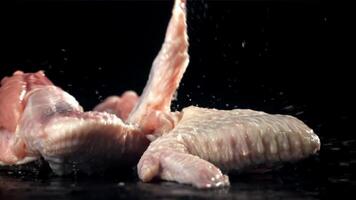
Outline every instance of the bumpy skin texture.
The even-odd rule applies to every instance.
[[[229,186],[229,179],[219,168],[228,171],[234,169],[240,170],[262,165],[272,165],[279,162],[298,160],[316,152],[320,147],[319,138],[301,121],[291,116],[275,115],[249,110],[238,110],[226,111],[193,107],[184,108],[182,112],[171,112],[170,107],[171,101],[189,61],[185,4],[185,0],[176,0],[164,43],[153,64],[146,87],[139,98],[132,90],[120,96],[110,97],[95,108],[94,112],[84,112],[76,100],[70,95],[54,85],[44,76],[43,72],[31,73],[15,72],[13,76],[2,80],[0,91],[0,164],[6,165],[26,163],[41,156],[48,161],[53,171],[60,175],[69,173],[73,170],[82,170],[88,173],[102,170],[114,164],[133,166],[139,161],[137,170],[140,178],[146,182],[155,178],[189,184],[202,188]],[[153,142],[149,145],[149,139]]]
[[[20,121],[28,99],[33,92],[42,87],[49,86],[53,86],[52,82],[47,79],[42,71],[35,73],[24,73],[20,71],[15,71],[11,77],[5,77],[1,80],[0,95],[0,164],[4,165],[7,164],[22,164],[38,158],[28,154],[26,145],[18,133],[19,128],[18,125]]]
[[[149,139],[154,140],[141,158],[138,164],[138,172],[140,179],[146,182],[156,178],[190,184],[200,188],[220,187],[229,185],[228,177],[222,173],[218,167],[228,171],[232,169],[242,169],[262,165],[271,165],[277,162],[298,160],[314,153],[320,148],[319,138],[302,122],[291,116],[273,115],[250,110],[243,110],[223,111],[193,107],[185,108],[182,113],[176,113],[171,123],[173,130],[161,131],[154,127],[152,131],[154,135]],[[172,58],[170,51],[178,55],[186,55],[188,44],[186,34],[185,0],[176,0],[172,13],[172,17],[167,31],[165,41],[151,71],[148,83],[138,104],[127,121],[145,125],[145,121],[149,121],[146,112],[158,107],[160,112],[167,112],[170,101],[184,71],[189,60],[185,56],[185,61],[178,65],[175,61],[180,59],[170,59],[168,63],[164,58]],[[173,71],[180,72],[178,76],[172,76]],[[166,87],[171,84],[176,87]],[[160,117],[159,119],[170,119]],[[170,53],[165,55],[166,51]]]
[[[31,73],[16,72],[12,77],[6,78],[0,90],[3,94],[2,98],[9,94],[14,101],[2,101],[7,103],[11,109],[16,109],[10,104],[17,104],[20,102],[21,109],[13,110],[9,110],[9,112],[18,112],[17,118],[2,117],[5,113],[1,112],[2,119],[7,119],[10,123],[14,121],[15,131],[10,131],[2,126],[0,132],[0,164],[5,165],[18,164],[22,164],[42,157],[49,162],[50,166],[55,173],[60,175],[70,173],[74,170],[81,170],[88,173],[96,172],[109,167],[108,163],[132,166],[136,163],[140,156],[147,147],[149,142],[142,131],[135,126],[127,125],[119,118],[116,115],[104,112],[84,112],[76,99],[61,89],[55,86],[44,76],[43,72]],[[24,88],[25,92],[22,96],[17,88]],[[2,104],[1,111],[7,111],[6,104]],[[4,93],[7,89],[11,93]],[[18,85],[24,85],[24,87],[18,87]]]
[[[157,56],[154,61],[150,72],[148,81],[138,102],[129,117],[127,121],[132,124],[138,124],[147,130],[149,128],[153,131],[157,129],[162,125],[161,122],[171,123],[171,128],[174,128],[174,119],[170,119],[170,107],[173,96],[177,89],[189,62],[187,28],[186,21],[185,0],[176,0],[172,13],[172,14],[166,33],[164,42]]]
[[[41,156],[47,160],[54,171],[58,174],[68,174],[72,163],[84,170],[90,172],[87,166],[95,166],[100,162],[105,166],[108,162],[125,164],[131,166],[137,163],[139,157],[150,143],[145,134],[152,134],[150,138],[156,137],[171,130],[176,124],[179,119],[176,113],[170,113],[170,104],[174,93],[177,88],[189,61],[187,49],[188,45],[185,18],[185,1],[176,1],[171,21],[167,30],[165,41],[160,52],[153,63],[148,82],[140,98],[132,91],[126,92],[120,97],[116,96],[110,97],[94,109],[100,112],[84,113],[76,100],[67,93],[52,84],[36,84],[42,86],[25,93],[26,101],[22,101],[21,85],[16,84],[9,89],[2,87],[3,91],[15,91],[13,97],[14,102],[19,102],[9,110],[14,111],[9,119],[3,113],[3,124],[12,123],[11,130],[16,130],[14,136],[9,136],[9,131],[1,130],[0,135],[2,139],[0,144],[5,153],[0,156],[0,164],[19,164],[20,157],[30,156],[35,159]],[[26,88],[33,83],[42,83],[45,77],[42,71],[34,74],[19,72],[22,76],[18,77],[16,73],[11,79],[22,78],[15,83],[23,83]],[[7,99],[3,98],[3,102],[8,103]],[[14,148],[19,155],[14,155]],[[22,77],[34,77],[27,79]],[[0,97],[5,97],[2,93]]]
[[[26,74],[20,71],[16,71],[11,77],[5,77],[1,80],[0,89],[0,107],[1,111],[0,118],[0,128],[5,129],[11,132],[15,131],[18,121],[23,111],[26,98],[27,94],[36,88],[48,85],[53,85],[45,76],[42,71],[35,73],[28,73]]]
[[[314,134],[312,130],[299,120],[291,116],[281,115],[271,115],[263,112],[259,112],[251,110],[241,110],[239,109],[227,111],[194,107],[189,107],[182,110],[183,117],[176,127],[170,132],[152,142],[142,157],[138,165],[138,169],[139,177],[144,181],[149,181],[156,177],[166,180],[174,180],[183,183],[189,183],[200,188],[224,186],[229,184],[227,176],[226,178],[217,167],[219,167],[225,170],[253,168],[262,164],[268,165],[272,165],[279,162],[292,161],[307,157],[320,149],[320,142],[318,137]]]

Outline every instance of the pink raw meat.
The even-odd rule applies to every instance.
[[[227,176],[223,175],[217,167],[221,168],[225,171],[247,169],[261,166],[271,166],[280,162],[298,160],[313,154],[320,149],[320,141],[313,131],[302,122],[294,117],[282,115],[271,115],[266,113],[249,110],[237,109],[229,111],[200,108],[191,106],[182,110],[183,116],[176,127],[170,132],[153,141],[142,157],[138,165],[138,169],[139,177],[144,181],[149,181],[154,178],[158,178],[192,184],[199,188],[216,187],[230,185]]]
[[[121,98],[117,97],[110,98],[94,109],[102,112],[84,112],[76,100],[69,94],[50,83],[31,87],[32,83],[47,83],[41,79],[46,79],[43,72],[33,73],[16,72],[11,78],[4,78],[4,82],[10,83],[10,79],[18,80],[17,82],[26,85],[26,94],[18,92],[18,84],[4,84],[0,90],[5,92],[1,93],[2,110],[6,110],[6,103],[21,102],[21,109],[10,109],[18,114],[10,119],[6,119],[6,112],[1,112],[0,119],[4,119],[4,125],[7,121],[13,125],[11,130],[2,128],[0,134],[2,138],[0,147],[5,153],[0,155],[0,164],[21,164],[42,157],[49,162],[50,166],[55,173],[60,174],[70,173],[73,165],[89,173],[94,169],[107,166],[107,163],[132,166],[136,164],[150,142],[145,135],[152,133],[162,133],[171,130],[178,119],[178,114],[170,113],[170,102],[188,63],[187,44],[187,36],[185,30],[185,16],[181,14],[172,18],[161,53],[156,58],[148,83],[140,100],[134,92],[126,92]],[[7,91],[15,92],[12,96],[13,101],[7,101]],[[132,109],[131,115],[128,119],[129,123],[123,123]],[[19,78],[17,74],[24,76]],[[12,152],[18,152],[17,156]]]
[[[54,85],[43,75],[45,74],[41,71],[31,74],[25,74],[20,71],[16,71],[12,77],[7,77],[3,78],[1,82],[0,93],[0,140],[0,164],[6,163],[11,164],[18,163],[18,164],[30,161],[34,159],[32,156],[27,154],[27,149],[26,145],[23,140],[17,137],[15,133],[19,121],[22,113],[26,104],[28,94],[37,89],[41,87],[49,85]]]
[[[168,116],[157,115],[160,120],[166,119],[168,125],[170,120],[172,126],[162,130],[154,128],[152,133],[156,136],[149,136],[152,142],[139,161],[138,168],[139,177],[146,182],[156,178],[190,184],[200,188],[219,187],[229,185],[229,179],[216,167],[220,167],[225,170],[253,168],[262,165],[270,165],[280,162],[297,160],[308,156],[319,150],[320,146],[319,138],[314,134],[312,130],[299,120],[291,116],[275,115],[249,110],[238,110],[226,111],[193,107],[184,108],[182,112],[170,113],[170,102],[189,61],[187,53],[188,47],[186,28],[186,18],[185,1],[176,0],[174,6],[170,23],[168,27],[164,44],[154,63],[150,73],[149,80],[139,101],[129,118],[129,122],[143,125],[151,119],[147,113],[151,114],[150,110],[157,110],[160,114],[164,113]],[[172,57],[171,51],[178,57]]]
[[[135,91],[125,91],[127,92],[123,93],[121,97],[117,96],[112,96],[107,98],[101,103],[94,108],[94,111],[105,112],[111,113],[116,115],[123,120],[126,121],[130,113],[134,107],[136,105],[139,98]]]
[[[25,74],[20,71],[16,71],[11,78],[3,78],[1,82],[0,99],[0,108],[2,108],[0,118],[0,127],[12,132],[15,131],[16,126],[18,122],[20,116],[23,111],[24,107],[24,100],[26,93],[34,89],[39,86],[46,85],[53,85],[44,75],[42,71],[36,73],[30,74]]]
[[[317,135],[301,121],[291,116],[281,115],[272,115],[259,111],[237,109],[229,111],[194,107],[185,108],[182,112],[171,112],[170,107],[172,98],[189,63],[185,0],[176,0],[163,45],[153,64],[146,87],[140,97],[131,91],[124,93],[121,97],[113,96],[97,106],[93,112],[84,112],[76,100],[70,95],[54,85],[40,72],[34,74],[17,72],[12,77],[3,79],[0,91],[0,164],[20,164],[42,157],[47,160],[55,173],[60,174],[70,173],[73,167],[90,173],[114,164],[132,166],[137,163],[138,174],[141,180],[147,182],[156,178],[190,184],[200,188],[220,187],[229,185],[229,179],[219,168],[225,171],[250,169],[261,166],[269,166],[281,162],[300,160],[320,150],[320,142]]]
[[[12,77],[4,78],[0,90],[1,97],[0,118],[2,121],[0,132],[0,164],[5,165],[18,164],[22,164],[42,157],[49,162],[51,168],[57,174],[64,174],[71,173],[73,169],[73,165],[76,165],[77,170],[82,170],[89,173],[97,171],[109,167],[108,162],[117,163],[121,165],[126,164],[130,166],[134,165],[147,147],[149,142],[146,138],[143,131],[133,126],[124,124],[122,120],[115,115],[104,112],[83,112],[82,108],[73,97],[61,89],[55,86],[45,77],[43,72],[31,73],[16,72]],[[12,114],[12,118],[7,117],[9,112],[16,112],[16,115]],[[14,128],[9,129],[6,122],[13,124]],[[6,100],[11,98],[11,102]],[[19,88],[23,90],[20,93]],[[11,104],[20,104],[15,106]]]

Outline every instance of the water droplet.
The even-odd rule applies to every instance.
[[[69,58],[65,57],[62,59],[66,62],[69,60],[67,59]]]
[[[72,87],[72,84],[67,84],[68,87]]]
[[[244,39],[241,44],[242,48],[245,48],[247,43]]]
[[[290,105],[286,106],[282,109],[289,111],[293,110],[294,108],[294,106],[293,105]]]
[[[125,183],[124,182],[120,182],[119,181],[118,186],[123,187],[121,186],[125,186]]]
[[[342,144],[344,146],[349,146],[356,142],[356,140],[345,140],[347,141],[343,141]]]
[[[185,3],[181,2],[183,3],[180,3],[180,5],[181,9],[185,9]]]
[[[340,151],[342,149],[338,147],[334,147],[329,150],[336,151]]]
[[[66,49],[61,49],[62,52],[66,52]]]
[[[177,100],[178,96],[178,92],[176,91],[173,95],[172,100],[175,101]]]
[[[98,70],[101,71],[102,69],[102,67],[98,67]]]
[[[97,90],[95,90],[95,94],[98,95],[99,93],[99,91]]]
[[[204,5],[205,9],[208,9],[208,4],[206,2]]]
[[[346,167],[350,166],[350,164],[346,162],[341,162],[340,161],[339,166]]]
[[[200,89],[202,87],[199,85],[197,85],[196,88]]]
[[[298,112],[294,115],[299,116],[305,113],[304,112],[304,111],[300,111]]]
[[[339,178],[330,177],[327,179],[331,182],[336,183],[346,182],[349,182],[349,179],[345,178]]]

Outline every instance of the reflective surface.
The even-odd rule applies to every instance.
[[[232,199],[308,199],[335,198],[341,195],[352,195],[352,189],[356,187],[356,180],[353,170],[356,166],[356,140],[341,140],[329,139],[324,141],[320,155],[315,156],[303,161],[292,164],[287,164],[280,168],[269,172],[260,174],[254,173],[244,173],[240,174],[234,173],[230,173],[231,187],[212,190],[199,190],[187,185],[165,182],[143,183],[138,180],[134,170],[127,172],[113,175],[107,174],[89,177],[81,175],[66,177],[55,177],[43,163],[40,169],[38,163],[15,168],[11,167],[7,169],[3,168],[0,173],[0,196],[4,199],[28,199],[32,198],[49,199],[117,199],[121,198],[128,199],[161,199],[175,199],[180,198],[209,199],[213,198]],[[122,174],[126,174],[124,178]]]

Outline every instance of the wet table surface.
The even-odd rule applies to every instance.
[[[79,175],[68,177],[57,177],[50,173],[46,167],[41,168],[30,166],[1,168],[0,177],[0,199],[117,199],[184,199],[188,198],[195,199],[315,199],[336,197],[340,195],[348,195],[352,194],[352,190],[356,185],[355,176],[352,170],[356,164],[356,140],[350,139],[322,139],[323,143],[321,153],[306,160],[291,164],[287,164],[280,168],[267,173],[260,174],[252,173],[236,173],[230,174],[231,186],[226,188],[207,190],[202,190],[196,189],[188,185],[166,182],[144,183],[139,181],[133,170],[129,173],[119,173],[116,175],[87,176]],[[129,174],[124,177],[121,174]]]

